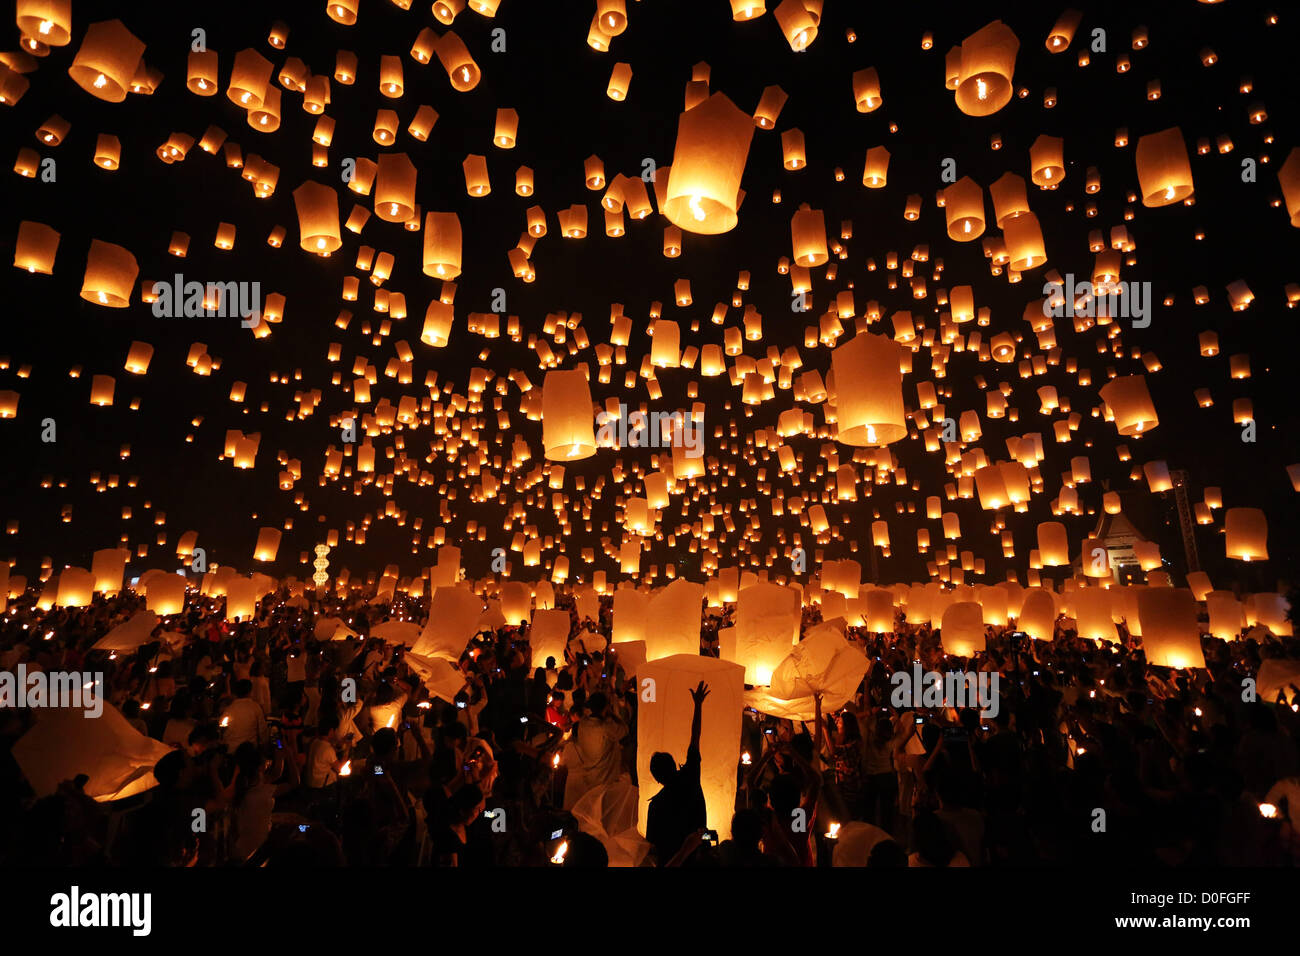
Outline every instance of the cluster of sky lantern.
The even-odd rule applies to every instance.
[[[1093,474],[1121,474],[1141,493],[1164,494],[1174,486],[1168,461],[1143,455],[1143,439],[1162,424],[1148,382],[1163,366],[1114,310],[1137,258],[1136,228],[1169,205],[1196,203],[1196,162],[1232,151],[1229,135],[1189,142],[1179,127],[1116,133],[1113,144],[1042,135],[989,184],[963,176],[937,192],[930,239],[865,258],[865,274],[889,292],[911,289],[912,310],[887,308],[838,274],[851,268],[854,222],[802,201],[774,245],[775,270],[810,303],[807,326],[765,322],[746,270],[702,322],[686,275],[640,316],[608,302],[608,330],[588,327],[574,302],[540,317],[469,311],[457,302],[457,279],[485,266],[465,258],[465,232],[479,225],[419,203],[419,153],[439,119],[421,70],[444,70],[448,97],[474,90],[482,76],[477,53],[455,30],[460,17],[505,18],[514,0],[442,0],[411,14],[407,55],[380,53],[365,42],[366,7],[381,0],[334,0],[300,14],[357,28],[357,49],[339,49],[332,65],[307,64],[293,54],[291,23],[277,21],[253,47],[189,50],[185,83],[198,115],[242,115],[250,130],[234,136],[218,125],[167,135],[148,162],[223,164],[284,219],[265,236],[244,236],[227,220],[158,238],[162,256],[95,237],[87,250],[60,247],[60,222],[9,221],[17,271],[53,277],[102,310],[146,308],[192,246],[262,243],[310,269],[333,256],[351,261],[326,351],[328,381],[273,371],[270,383],[295,389],[291,403],[260,402],[260,415],[327,419],[338,441],[304,451],[268,450],[244,413],[260,391],[198,340],[183,355],[158,355],[149,341],[122,342],[121,368],[72,369],[97,408],[130,405],[131,380],[163,361],[230,382],[226,408],[194,418],[186,442],[211,442],[222,466],[273,474],[289,515],[275,528],[252,516],[247,555],[226,558],[190,583],[242,617],[281,583],[301,595],[309,585],[255,570],[283,563],[282,536],[300,541],[303,578],[319,539],[365,570],[331,576],[329,587],[413,596],[475,593],[474,614],[509,620],[553,609],[556,588],[616,596],[615,642],[646,643],[646,661],[690,652],[702,607],[740,601],[738,626],[725,645],[752,685],[770,682],[798,635],[799,608],[812,602],[851,625],[889,631],[895,613],[940,625],[952,654],[977,647],[981,624],[1015,620],[1038,637],[1064,612],[1095,640],[1116,640],[1116,622],[1148,640],[1152,660],[1184,666],[1199,657],[1197,613],[1208,609],[1208,632],[1230,636],[1251,623],[1290,633],[1279,594],[1236,595],[1201,571],[1176,581],[1153,541],[1134,546],[1141,582],[1120,586],[1107,549],[1091,538],[1099,514],[1119,515],[1124,503]],[[513,175],[523,232],[500,256],[519,283],[536,282],[535,249],[585,239],[593,222],[615,241],[631,230],[663,230],[663,256],[676,259],[693,235],[722,236],[739,225],[757,141],[778,131],[787,94],[771,85],[748,113],[701,62],[689,72],[670,166],[610,173],[596,153],[574,172],[592,201],[549,206],[535,196],[534,170],[520,163]],[[17,0],[20,51],[0,54],[0,105],[42,97],[42,79],[61,65],[112,125],[113,104],[153,93],[164,78],[125,21],[74,22],[71,0]],[[44,562],[40,602],[76,606],[134,583],[159,614],[176,613],[187,592],[175,571],[204,545],[195,531],[171,532],[161,511],[152,530]],[[962,114],[991,117],[1029,90],[1015,78],[1020,37],[995,20],[951,48],[939,74]],[[1104,149],[1130,152],[1123,221],[1091,227],[1075,249],[1049,249],[1035,207],[1037,194],[1077,188],[1078,210],[1093,219],[1103,182],[1090,157]],[[1268,517],[1210,486],[1195,504],[1195,521],[1222,529],[1224,555],[1242,563],[1268,560]],[[17,152],[14,174],[36,179],[45,152],[79,150],[109,173],[125,161],[117,136],[74,129],[55,112]],[[1264,105],[1246,80],[1236,90],[1275,188],[1258,192],[1300,228],[1300,149],[1275,158]],[[730,0],[734,20],[781,31],[794,54],[818,55],[822,1]],[[466,195],[482,199],[501,187],[490,174],[541,118],[497,107],[490,150],[463,158]],[[317,116],[302,164],[282,170],[254,152],[291,108]],[[270,271],[248,336],[307,335]],[[596,416],[669,411],[639,453],[598,438]],[[376,147],[344,185],[326,172],[338,124],[362,125]],[[597,0],[586,43],[612,58],[631,23],[625,0]],[[1252,355],[1220,356],[1217,334],[1190,328],[1212,378],[1248,384]],[[845,70],[843,91],[863,114],[886,108],[889,73]],[[988,274],[948,278],[930,243],[980,243]],[[880,143],[835,170],[842,181],[861,163],[863,189],[889,190],[890,151]],[[2,361],[0,419],[39,415],[20,388],[30,368]],[[1043,40],[1049,53],[1091,61],[1075,11],[1065,11]],[[1257,295],[1240,277],[1224,277],[1219,291],[1196,284],[1189,301],[1247,311]],[[364,546],[377,521],[411,530],[409,566]],[[1022,315],[997,314],[978,294],[985,282],[1024,283]],[[885,586],[891,555],[902,550],[926,555],[929,580]],[[778,135],[792,194],[808,161],[804,134],[792,127]],[[365,515],[316,515],[311,490],[328,486],[354,495]],[[485,361],[500,338],[526,345],[530,368]],[[614,62],[605,94],[621,104],[633,88],[632,64]],[[481,366],[441,359],[456,339],[482,340]],[[0,564],[0,602],[38,584]],[[907,538],[871,497],[888,486],[894,513],[919,519]],[[1272,307],[1300,304],[1300,284],[1257,290]],[[728,383],[732,395],[721,411],[701,398],[701,379]],[[232,292],[218,284],[195,289],[196,306],[219,310]],[[928,202],[917,194],[897,197],[899,222],[921,220]],[[468,576],[462,548],[487,556],[499,547],[506,560]],[[940,464],[946,478],[933,486],[908,472],[907,459]],[[1120,72],[1152,42],[1142,28],[1115,61]],[[420,257],[388,251],[402,231],[420,233]],[[983,432],[993,419],[1019,424],[1020,433],[998,444]],[[475,519],[466,504],[503,505],[500,524]],[[1233,422],[1254,421],[1249,393],[1232,399]],[[647,562],[653,542],[665,542],[682,561]],[[1007,521],[1016,512],[1040,518],[1018,539]],[[704,429],[701,455],[681,440],[688,425]],[[1074,297],[1065,262],[1091,281]],[[1007,580],[989,581],[987,555],[994,554]],[[1274,478],[1300,489],[1300,464]],[[1195,390],[1195,405],[1213,407],[1213,387]],[[883,570],[863,582],[871,551]],[[773,427],[749,421],[775,408]],[[97,491],[119,479],[94,472]]]

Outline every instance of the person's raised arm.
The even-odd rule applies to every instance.
[[[701,680],[696,688],[690,691],[694,704],[689,751],[694,751],[698,753],[701,732],[703,703],[709,692],[708,686]]]

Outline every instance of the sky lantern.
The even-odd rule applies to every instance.
[[[1065,177],[1064,140],[1060,137],[1054,137],[1043,134],[1038,137],[1030,147],[1031,180],[1044,189],[1054,189],[1062,183]]]
[[[1047,260],[1043,236],[1037,216],[1031,212],[1025,212],[1007,220],[1003,228],[1010,268],[1019,272],[1044,265]]]
[[[281,530],[270,527],[264,527],[259,530],[253,559],[262,562],[273,562],[277,555],[281,537]]]
[[[985,637],[982,608],[978,602],[970,601],[951,603],[942,613],[941,622],[941,639],[944,650],[948,655],[967,658],[985,649]]]
[[[961,67],[955,95],[958,108],[965,114],[979,117],[991,115],[1006,106],[1011,100],[1013,89],[1013,75],[1019,42],[1014,32],[1001,21],[993,21],[964,40],[961,45]]]
[[[453,212],[427,212],[425,218],[423,237],[423,273],[438,279],[450,280],[460,275],[462,259],[462,237],[459,216]]]
[[[1293,147],[1289,153],[1286,160],[1280,168],[1278,173],[1279,183],[1282,189],[1291,225],[1300,229],[1300,147]]]
[[[70,41],[72,25],[71,0],[18,0],[16,7],[16,23],[22,34],[50,47],[66,46]]]
[[[93,590],[108,595],[118,594],[122,587],[126,564],[130,557],[130,551],[124,548],[109,548],[95,551],[92,557],[91,573],[93,577]]]
[[[184,607],[187,580],[183,575],[162,573],[149,582],[146,600],[146,608],[163,617],[181,613]]]
[[[852,76],[852,85],[855,104],[857,111],[861,113],[869,113],[874,111],[882,105],[879,76],[876,68],[871,67],[856,71]]]
[[[1158,207],[1180,202],[1191,196],[1194,190],[1192,172],[1183,135],[1179,127],[1171,127],[1159,132],[1146,135],[1139,139],[1136,150],[1136,161],[1143,206]]]
[[[324,257],[342,247],[339,223],[338,195],[333,188],[308,180],[292,192],[298,215],[301,249]]]
[[[1196,603],[1190,591],[1184,588],[1154,587],[1144,589],[1138,593],[1137,602],[1143,648],[1148,664],[1177,668],[1204,668],[1205,662],[1201,646]]]
[[[132,34],[119,19],[90,24],[68,72],[77,84],[93,96],[108,102],[119,103],[124,101],[145,49],[145,44]]]
[[[475,88],[481,77],[480,71],[461,38],[455,32],[449,31],[436,42],[435,51],[448,76],[452,86],[457,92],[466,92]]]
[[[824,264],[829,258],[827,248],[825,218],[823,210],[814,210],[806,203],[801,205],[792,218],[791,223],[791,234],[795,262],[800,266],[813,267]]]
[[[1078,10],[1066,9],[1058,18],[1046,37],[1045,43],[1047,50],[1051,53],[1063,53],[1068,49],[1074,37],[1082,16]]]
[[[1226,510],[1224,522],[1226,554],[1228,558],[1246,561],[1268,560],[1267,542],[1268,530],[1266,513],[1261,509],[1252,507],[1234,507]]]
[[[270,85],[273,64],[253,49],[249,48],[238,52],[235,57],[227,89],[227,97],[238,106],[251,112],[262,106],[269,90],[276,89]]]
[[[982,236],[985,230],[985,209],[983,192],[979,184],[967,177],[963,177],[943,191],[944,205],[948,236],[953,240],[961,242],[971,241]]]
[[[55,257],[59,244],[61,234],[46,224],[24,220],[19,223],[17,238],[15,244],[13,266],[28,272],[48,275],[52,274]]]
[[[384,153],[379,155],[374,199],[376,217],[388,222],[404,222],[410,219],[415,209],[416,180],[417,176],[416,168],[405,153]]]
[[[799,634],[801,604],[798,591],[767,582],[759,582],[739,591],[735,623],[727,635],[723,658],[745,666],[744,683],[752,685],[770,685],[773,671],[788,655]]]
[[[94,304],[112,308],[127,308],[130,304],[131,293],[139,272],[135,257],[130,251],[121,246],[92,238],[88,255],[81,293],[81,298]]]
[[[794,52],[804,52],[815,39],[818,32],[817,24],[807,8],[805,0],[784,0],[774,9],[773,14],[785,38]]]
[[[907,435],[902,394],[902,375],[899,362],[900,349],[897,343],[882,335],[860,334],[835,348],[832,354],[832,368],[836,385],[837,441],[848,445],[861,446],[887,445]]]
[[[543,382],[542,393],[545,456],[548,460],[557,461],[579,460],[594,455],[596,450],[591,394],[586,375],[582,369],[548,371]]]
[[[1114,421],[1119,434],[1128,437],[1140,436],[1160,424],[1145,381],[1145,376],[1139,375],[1120,376],[1106,383],[1100,390],[1100,396],[1114,415]]]
[[[774,128],[777,119],[788,97],[784,90],[776,85],[765,87],[754,113],[753,122],[757,127],[765,130]]]
[[[631,65],[625,62],[619,62],[614,65],[605,94],[612,100],[620,102],[627,98],[629,88],[632,75]]]
[[[992,183],[989,188],[994,208],[996,221],[999,228],[1005,229],[1008,220],[1030,212],[1026,191],[1025,180],[1020,176],[1008,171]]]
[[[666,200],[661,210],[673,224],[688,232],[703,234],[717,234],[729,231],[737,225],[740,185],[754,129],[752,119],[741,111],[723,94],[715,93],[702,103],[680,114],[673,161],[669,174]]]

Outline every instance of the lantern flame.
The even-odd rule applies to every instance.
[[[107,78],[104,73],[97,74],[97,76],[93,84],[98,89],[103,89],[107,84]]]

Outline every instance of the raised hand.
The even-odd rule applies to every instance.
[[[701,705],[709,692],[708,686],[701,680],[696,688],[690,691],[693,701],[697,707]]]

